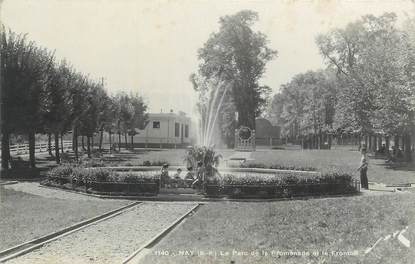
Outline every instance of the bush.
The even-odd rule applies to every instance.
[[[249,163],[244,163],[239,167],[244,168],[264,168],[269,169],[288,170],[308,171],[315,171],[318,169],[311,167],[300,166],[290,165],[274,164],[270,166],[268,166],[263,163],[257,163],[247,162]]]
[[[155,178],[156,180],[156,174],[150,172],[142,173],[136,173],[128,172],[124,177],[123,181],[127,183],[135,183],[150,182],[154,182]]]
[[[63,164],[59,166],[51,169],[47,174],[47,178],[50,179],[67,179],[69,180],[73,171],[74,167],[72,165],[68,164]]]
[[[151,172],[135,173],[131,172],[125,173],[117,173],[111,170],[104,168],[87,168],[79,166],[75,166],[67,164],[63,164],[59,166],[54,168],[48,172],[48,180],[57,179],[64,179],[77,185],[83,185],[89,182],[126,182],[131,183],[148,182],[153,181],[157,178],[158,172]]]
[[[143,162],[142,165],[143,166],[163,166],[165,164],[170,164],[166,161],[160,160],[155,161],[151,161],[147,160]]]
[[[262,174],[258,173],[237,175],[235,174],[224,174],[222,180],[216,179],[212,180],[210,183],[216,184],[229,185],[277,185],[281,186],[286,185],[302,185],[307,184],[330,183],[342,183],[346,184],[351,183],[353,179],[350,175],[344,174],[338,174],[340,173],[322,175],[318,174],[308,174],[310,175],[301,174],[294,172],[289,173],[279,174]]]

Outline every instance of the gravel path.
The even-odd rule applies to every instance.
[[[9,185],[5,185],[4,188],[27,193],[34,195],[41,196],[47,198],[75,200],[89,201],[90,200],[100,200],[100,198],[93,197],[84,195],[61,190],[57,190],[50,188],[42,187],[39,183],[35,182],[18,182],[20,183]]]
[[[20,257],[11,260],[6,263],[57,263],[61,264],[68,263],[97,263],[101,264],[108,263],[120,263],[148,240],[167,227],[175,220],[192,208],[197,204],[191,203],[144,203],[129,210],[118,216],[91,226],[50,243],[41,248]]]

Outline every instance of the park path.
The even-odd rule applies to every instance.
[[[70,200],[78,200],[87,201],[92,200],[97,201],[102,199],[90,196],[84,195],[80,195],[80,194],[62,190],[43,187],[37,182],[19,182],[15,184],[5,185],[4,188],[16,191],[18,191],[47,198],[59,199]]]
[[[42,247],[27,254],[11,260],[6,263],[28,263],[32,264],[55,263],[65,264],[82,263],[120,263],[136,250],[142,246],[150,239],[165,229],[173,222],[195,206],[195,203],[153,203],[147,202],[134,207],[127,211],[106,221],[99,222],[86,228],[56,240]]]

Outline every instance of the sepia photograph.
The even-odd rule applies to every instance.
[[[413,264],[415,258],[415,0],[0,0],[0,263],[21,264],[351,264]]]

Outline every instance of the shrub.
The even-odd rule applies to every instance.
[[[90,168],[88,169],[84,169],[86,170],[85,173],[88,177],[88,179],[89,181],[106,182],[113,178],[113,176],[114,172],[108,169],[102,168]]]
[[[170,164],[166,161],[161,160],[151,161],[147,160],[143,162],[142,165],[145,166],[163,166],[165,164]]]
[[[124,177],[124,182],[133,183],[148,182],[152,182],[156,179],[157,175],[157,173],[151,172],[142,172],[136,173],[128,172]]]
[[[54,179],[58,178],[63,179],[70,179],[70,177],[73,171],[74,167],[73,165],[67,164],[63,164],[61,165],[51,169],[47,174],[47,178],[50,179]]]
[[[266,168],[270,169],[289,170],[309,171],[314,171],[318,170],[316,168],[304,166],[292,165],[274,164],[270,166],[265,165],[267,164],[262,163],[258,163],[248,162],[249,163],[244,163],[239,167],[244,168]]]
[[[222,180],[216,179],[210,181],[212,182],[209,183],[228,185],[293,185],[311,184],[322,183],[342,183],[346,184],[351,183],[353,179],[350,175],[344,174],[328,174],[324,175],[316,174],[312,174],[308,175],[291,172],[293,173],[275,174],[274,175],[268,174],[263,174],[257,173],[249,174],[227,174],[223,175]]]
[[[143,162],[143,166],[151,166],[151,162],[147,160]]]

